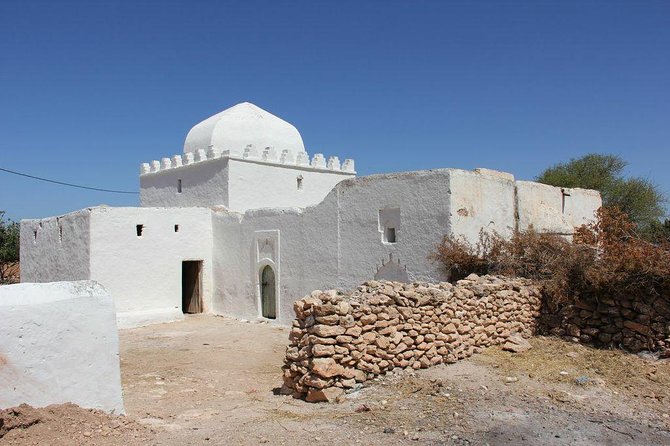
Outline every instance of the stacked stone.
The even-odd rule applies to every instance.
[[[622,348],[632,352],[638,352],[643,350],[658,351],[664,356],[670,356],[670,296],[639,297],[634,300],[627,297],[614,297],[594,299],[577,299],[572,303],[556,309],[544,308],[541,322],[543,330],[570,340],[600,347]]]
[[[527,337],[534,333],[541,306],[539,290],[526,280],[472,275],[454,285],[445,282],[437,284],[376,281],[367,282],[348,295],[333,291],[315,291],[294,304],[296,316],[289,338],[284,367],[284,392],[299,398],[306,397],[307,401],[332,401],[360,383],[398,367],[418,369],[444,363],[451,363],[470,356],[485,347],[502,343],[513,334],[519,333]]]

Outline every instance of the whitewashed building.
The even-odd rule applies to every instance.
[[[340,288],[349,289],[371,278],[436,281],[445,279],[442,269],[427,258],[445,233],[476,241],[482,228],[508,236],[532,225],[538,230],[571,235],[575,227],[591,220],[602,201],[597,191],[558,188],[527,181],[516,181],[511,174],[488,170],[440,169],[357,177],[353,160],[339,160],[337,156],[308,155],[297,128],[252,104],[242,102],[194,126],[186,137],[183,153],[140,165],[140,207],[92,207],[58,217],[21,221],[21,276],[24,283],[96,279],[115,297],[119,327],[129,327],[181,319],[184,313],[211,312],[246,318],[269,318],[285,324],[293,320],[292,303],[314,289]]]

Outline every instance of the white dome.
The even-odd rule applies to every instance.
[[[294,126],[272,114],[248,102],[244,102],[229,108],[195,125],[188,133],[184,145],[184,153],[197,151],[199,149],[207,149],[210,145],[223,150],[230,150],[232,154],[240,156],[247,145],[251,144],[260,152],[267,147],[273,147],[279,154],[283,150],[289,150],[294,154],[306,151],[300,134]]]

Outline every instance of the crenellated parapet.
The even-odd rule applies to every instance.
[[[184,167],[221,158],[225,158],[260,163],[279,166],[294,167],[311,170],[356,175],[354,160],[346,158],[342,164],[337,156],[331,156],[327,158],[321,153],[314,154],[311,158],[307,152],[303,151],[296,152],[286,149],[280,150],[270,146],[259,150],[252,143],[245,147],[240,157],[239,152],[235,153],[211,145],[207,148],[175,155],[170,158],[166,157],[159,160],[154,160],[148,163],[142,163],[140,169],[140,175],[146,175]]]

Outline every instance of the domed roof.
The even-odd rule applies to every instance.
[[[211,145],[223,150],[230,150],[232,154],[240,156],[247,145],[252,144],[256,150],[261,151],[267,147],[274,147],[277,152],[287,149],[294,154],[306,151],[300,134],[294,126],[272,114],[248,102],[244,102],[229,108],[195,125],[188,133],[184,145],[184,153],[197,151],[199,149],[206,149]]]

